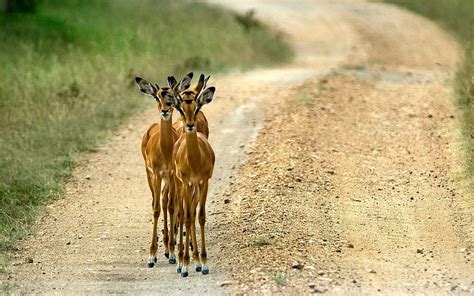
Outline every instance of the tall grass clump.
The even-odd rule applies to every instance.
[[[121,0],[41,0],[35,8],[35,13],[25,14],[0,12],[0,224],[0,255],[10,247],[16,238],[21,237],[34,218],[39,205],[61,195],[64,181],[70,172],[78,153],[92,149],[97,141],[126,117],[144,107],[145,100],[140,99],[132,82],[134,76],[139,75],[163,83],[166,76],[172,74],[180,76],[186,71],[197,70],[208,72],[236,68],[248,68],[254,65],[268,65],[287,61],[292,53],[276,33],[261,25],[250,29],[240,24],[236,14],[203,4],[186,1],[144,0],[137,1]]]
[[[464,61],[460,68],[456,74],[454,87],[456,91],[458,105],[463,115],[463,132],[464,146],[468,157],[467,170],[467,176],[471,193],[474,193],[474,1],[472,0],[402,0],[385,0],[385,1],[403,6],[438,22],[449,31],[455,35],[463,46],[465,50]]]

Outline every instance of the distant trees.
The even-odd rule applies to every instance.
[[[36,10],[36,0],[0,0],[0,9],[7,13],[23,12],[26,13],[34,13]]]

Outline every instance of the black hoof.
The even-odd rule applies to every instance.
[[[181,273],[181,267],[178,267],[177,269],[177,273]]]
[[[164,256],[167,258],[169,258],[169,253],[164,253]]]
[[[183,272],[182,274],[181,272],[181,277],[184,277],[182,278],[187,277],[188,277],[188,272]]]
[[[201,266],[196,266],[196,272],[201,272],[202,268]]]
[[[174,258],[170,258],[169,260],[169,264],[176,264],[176,259]]]
[[[203,269],[202,272],[203,275],[205,275],[209,274],[209,270],[207,269]]]
[[[154,260],[155,264],[157,262],[157,258],[155,256]]]
[[[149,268],[153,268],[154,267],[154,263],[153,262],[149,262],[148,265]]]

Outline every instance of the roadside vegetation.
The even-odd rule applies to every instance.
[[[432,0],[428,1],[422,0],[384,0],[387,2],[403,6],[438,22],[456,36],[465,49],[465,54],[464,61],[456,75],[454,87],[456,91],[458,105],[462,111],[463,117],[463,131],[464,145],[468,160],[467,167],[467,180],[470,191],[474,194],[474,1],[470,0]]]
[[[180,1],[74,0],[39,0],[33,13],[0,13],[0,159],[0,267],[3,254],[12,247],[14,240],[24,235],[41,205],[62,195],[64,182],[81,151],[94,151],[98,141],[128,116],[149,105],[150,101],[139,96],[133,82],[135,76],[143,76],[163,84],[167,75],[174,74],[180,76],[190,70],[210,72],[287,62],[291,57],[291,51],[278,35],[259,23],[227,11],[203,4]]]

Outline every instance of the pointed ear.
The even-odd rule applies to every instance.
[[[202,73],[199,78],[199,79],[198,83],[196,87],[196,91],[199,93],[204,87],[205,81],[205,77]]]
[[[135,80],[135,81],[139,87],[140,91],[145,94],[155,97],[156,97],[157,87],[159,88],[158,85],[154,86],[151,83],[144,79],[140,77],[136,77]]]
[[[189,88],[190,87],[193,76],[193,74],[194,73],[190,72],[182,79],[179,85],[178,91],[183,91]]]
[[[215,87],[210,87],[203,91],[198,100],[198,104],[201,106],[209,103],[212,101],[215,91]]]
[[[210,75],[206,78],[205,78],[204,82],[203,89],[205,89],[207,85],[207,83],[210,77]]]
[[[170,88],[174,89],[177,85],[178,84],[177,81],[174,76],[169,76],[168,79],[168,84]]]

